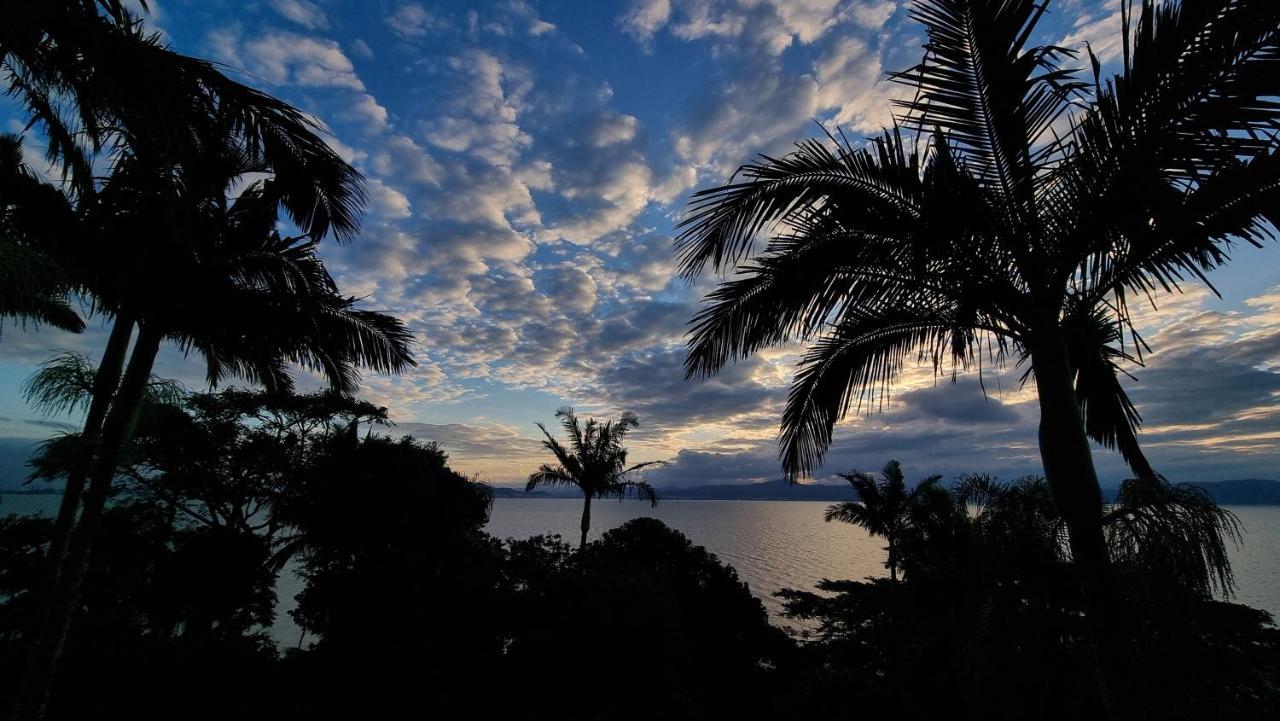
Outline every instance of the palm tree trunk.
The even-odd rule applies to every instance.
[[[98,440],[111,400],[119,384],[134,325],[132,319],[117,315],[100,363],[95,373],[90,403],[72,465],[69,469],[62,498],[54,525],[48,554],[47,587],[54,585],[61,573],[71,532],[80,503],[93,454],[93,449]]]
[[[896,543],[896,539],[892,533],[887,536],[888,565],[891,576],[891,580],[894,584],[898,581],[897,572],[897,565],[898,561]]]
[[[584,494],[584,505],[580,528],[581,532],[579,550],[585,546],[590,525],[590,511],[592,498],[590,494]]]
[[[71,534],[65,562],[52,598],[48,615],[37,636],[34,649],[15,697],[13,720],[18,721],[40,721],[45,716],[61,656],[71,629],[94,539],[99,526],[122,449],[131,436],[137,412],[146,389],[162,337],[159,332],[142,325],[118,391],[103,421],[99,452],[92,467],[82,513]]]
[[[1038,344],[1031,351],[1040,407],[1039,446],[1046,477],[1055,505],[1067,526],[1073,562],[1079,576],[1086,612],[1086,619],[1096,662],[1100,697],[1111,715],[1123,712],[1123,629],[1117,621],[1120,610],[1120,600],[1114,586],[1102,521],[1102,495],[1082,417],[1075,395],[1073,374],[1060,338],[1055,335],[1049,341]]]

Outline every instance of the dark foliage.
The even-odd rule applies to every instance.
[[[274,575],[266,564],[268,548],[254,536],[177,526],[171,513],[158,505],[144,503],[116,506],[104,514],[102,536],[78,611],[48,715],[55,719],[100,715],[136,718],[170,718],[177,708],[185,718],[220,718],[255,715],[272,693],[270,686],[277,652],[262,630],[274,618]],[[44,519],[10,517],[0,518],[0,598],[7,599],[0,609],[0,673],[15,679],[21,666],[19,634],[41,610],[29,592],[38,574],[52,524]]]
[[[518,710],[538,719],[745,718],[762,714],[770,703],[775,667],[789,647],[781,631],[769,625],[765,609],[731,569],[705,550],[653,518],[638,518],[608,532],[572,556],[561,546],[543,546],[539,555],[556,563],[550,576],[521,587],[519,612],[525,619],[511,646],[503,667],[523,685]],[[511,558],[527,561],[531,550],[528,545],[514,544]],[[562,687],[544,669],[566,673]]]
[[[822,582],[818,593],[790,590],[781,593],[790,617],[804,623],[809,637],[797,656],[790,711],[798,717],[820,714],[892,713],[902,718],[1091,718],[1104,713],[1088,689],[1093,669],[1083,602],[1070,565],[1065,526],[1042,479],[1026,478],[1008,484],[986,474],[963,477],[953,488],[955,508],[933,523],[906,528],[900,551],[906,581],[897,584],[884,580]],[[1165,506],[1134,491],[1110,511],[1112,526],[1131,516],[1162,519],[1139,531],[1131,526],[1110,534],[1113,544],[1150,548],[1157,559],[1201,559],[1179,563],[1124,563],[1121,577],[1124,643],[1135,665],[1122,679],[1134,706],[1151,719],[1266,718],[1280,709],[1280,633],[1265,612],[1211,599],[1209,581],[1218,571],[1193,550],[1201,545],[1186,532],[1223,513],[1215,508],[1189,523],[1172,520]],[[1135,558],[1117,547],[1111,552],[1121,558]]]

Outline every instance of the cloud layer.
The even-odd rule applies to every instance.
[[[403,432],[442,442],[460,468],[498,482],[516,481],[542,460],[533,424],[566,403],[600,416],[632,410],[642,417],[632,457],[674,461],[652,477],[656,483],[738,482],[779,477],[775,440],[779,412],[797,357],[794,347],[760,355],[702,383],[682,380],[683,332],[710,280],[688,285],[675,279],[671,248],[675,220],[692,190],[722,181],[757,153],[784,154],[794,141],[840,126],[856,138],[892,121],[885,72],[917,62],[921,40],[904,3],[891,0],[636,0],[616,4],[576,3],[552,16],[523,0],[446,4],[393,0],[362,5],[325,0],[271,0],[246,6],[227,0],[169,10],[162,17],[167,37],[181,50],[222,61],[244,80],[295,103],[331,128],[333,148],[368,176],[370,204],[361,239],[350,246],[324,248],[346,291],[405,319],[418,336],[420,368],[401,378],[368,378],[366,395],[390,407]],[[1143,321],[1155,351],[1131,388],[1147,422],[1146,440],[1156,464],[1176,476],[1280,475],[1277,452],[1280,324],[1280,273],[1256,275],[1232,305],[1195,290]],[[1017,474],[1037,470],[1035,405],[1013,369],[984,379],[987,395],[972,376],[939,379],[914,368],[883,411],[851,418],[840,428],[824,473],[879,466],[899,456],[911,472],[952,474],[975,469]],[[1058,2],[1041,39],[1082,49],[1086,41],[1105,62],[1116,54],[1114,3],[1104,0]],[[15,368],[37,362],[51,347],[70,344],[96,349],[101,333],[71,340],[5,331],[0,355]],[[160,370],[199,385],[199,367],[169,355]],[[1099,454],[1100,468],[1112,480],[1123,472],[1113,455]],[[19,417],[13,395],[0,397],[6,415]]]

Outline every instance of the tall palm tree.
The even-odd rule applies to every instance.
[[[544,464],[527,479],[526,492],[544,486],[569,486],[578,488],[585,498],[580,527],[580,549],[585,546],[590,525],[591,502],[593,498],[623,498],[631,494],[656,506],[658,502],[657,492],[646,482],[632,477],[645,468],[667,465],[664,461],[650,461],[627,466],[627,448],[622,444],[630,429],[638,427],[638,419],[634,414],[624,413],[618,421],[609,420],[602,423],[591,417],[583,424],[569,407],[558,409],[556,415],[568,436],[568,447],[560,443],[541,422],[537,423],[545,438],[541,444],[556,457],[557,465]]]
[[[152,168],[173,167],[186,158],[202,156],[208,138],[226,134],[238,141],[239,151],[272,175],[273,194],[296,225],[317,240],[329,233],[343,241],[354,237],[364,197],[362,177],[330,149],[316,120],[275,98],[230,80],[209,62],[173,52],[144,27],[121,0],[50,0],[7,7],[0,29],[0,68],[8,93],[25,106],[31,123],[43,133],[51,165],[62,169],[66,194],[63,212],[42,214],[45,235],[58,241],[58,251],[43,250],[57,260],[77,259],[96,276],[71,278],[72,289],[94,301],[93,310],[113,320],[113,330],[98,367],[94,392],[81,435],[86,449],[97,443],[109,402],[120,383],[129,345],[137,320],[97,296],[103,281],[120,277],[117,253],[120,238],[103,231],[102,224],[120,211],[115,201],[98,197],[103,185],[93,174],[95,156],[103,153],[116,160],[125,152]],[[49,553],[57,569],[87,471],[72,469]],[[164,229],[146,228],[146,238],[165,243]],[[10,197],[0,188],[0,201]],[[0,274],[8,270],[0,260]]]
[[[1040,452],[1054,501],[1065,520],[1098,644],[1111,644],[1113,616],[1101,497],[1089,439],[1119,447],[1138,473],[1147,473],[1132,451],[1138,417],[1115,378],[1121,363],[1145,348],[1128,320],[1131,295],[1153,298],[1226,262],[1233,243],[1272,239],[1280,200],[1280,144],[1273,130],[1280,116],[1280,4],[1270,0],[1142,1],[1135,24],[1129,1],[1122,2],[1123,50],[1118,72],[1106,80],[1092,52],[1093,82],[1082,81],[1066,62],[1075,55],[1069,48],[1029,45],[1050,3],[1033,0],[918,0],[912,16],[924,25],[927,41],[922,63],[891,77],[911,91],[899,104],[898,123],[863,149],[842,138],[832,147],[811,139],[783,158],[766,157],[741,169],[742,181],[698,192],[676,243],[683,273],[692,278],[708,267],[736,275],[711,293],[692,326],[686,373],[701,377],[766,347],[797,340],[808,343],[782,417],[781,458],[792,477],[811,472],[830,445],[834,425],[852,407],[876,403],[912,355],[941,370],[973,368],[1014,356],[1035,380],[1041,414]],[[775,233],[760,252],[753,249],[760,232]]]
[[[102,303],[139,331],[117,385],[113,385],[95,437],[82,442],[94,451],[91,464],[72,466],[68,486],[77,474],[88,481],[79,516],[51,559],[54,594],[28,670],[30,680],[19,702],[24,716],[38,718],[42,713],[71,623],[95,537],[123,448],[127,444],[161,343],[170,338],[185,352],[196,351],[205,358],[211,385],[234,375],[278,391],[291,388],[287,367],[295,364],[326,376],[335,392],[352,393],[359,381],[358,367],[396,373],[413,364],[409,349],[412,337],[398,320],[355,307],[355,299],[343,297],[315,252],[318,237],[283,237],[276,228],[281,201],[274,178],[252,183],[233,200],[229,192],[244,176],[271,169],[244,151],[235,137],[216,136],[205,139],[203,155],[182,158],[179,165],[157,168],[131,153],[121,153],[111,178],[94,197],[113,211],[99,222],[101,233],[115,242],[100,246],[82,244],[65,254],[76,273]]]
[[[882,468],[879,481],[869,473],[854,471],[838,475],[848,480],[860,499],[829,505],[824,514],[824,521],[838,521],[862,527],[873,536],[883,536],[886,540],[888,557],[885,565],[890,571],[891,581],[898,582],[899,544],[904,534],[934,508],[931,499],[940,491],[945,492],[940,485],[941,475],[931,475],[911,489],[907,489],[901,466],[897,460],[891,460]]]

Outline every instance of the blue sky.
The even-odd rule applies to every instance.
[[[891,0],[709,0],[430,2],[327,0],[153,0],[149,21],[177,50],[223,62],[230,73],[315,115],[332,130],[332,145],[368,177],[371,202],[361,238],[349,246],[326,245],[324,254],[347,291],[405,319],[420,337],[419,368],[399,378],[368,377],[365,394],[390,408],[400,431],[442,442],[460,469],[497,483],[517,481],[542,461],[533,424],[566,403],[601,417],[632,409],[642,419],[631,456],[674,461],[651,478],[658,485],[753,481],[779,477],[774,443],[779,412],[798,352],[794,347],[763,354],[702,383],[682,381],[683,329],[713,278],[689,285],[673,276],[672,227],[691,191],[723,181],[755,152],[780,153],[825,125],[867,136],[890,120],[885,72],[917,62],[921,40],[904,3]],[[1144,438],[1153,461],[1174,480],[1280,475],[1280,409],[1280,276],[1274,248],[1241,250],[1230,267],[1215,274],[1223,299],[1192,286],[1141,320],[1155,351],[1130,387],[1148,424]],[[842,423],[823,475],[900,458],[912,474],[990,470],[1010,475],[1037,470],[1035,403],[1012,369],[988,380],[986,398],[973,377],[937,380],[923,367],[907,374],[885,411]],[[61,347],[96,353],[106,338],[99,327],[78,337],[6,326],[0,345],[0,436],[42,436],[49,432],[20,401],[17,386],[39,361]],[[1081,48],[1086,40],[1105,61],[1118,53],[1118,0],[1058,0],[1041,26],[1041,40]],[[157,371],[201,388],[199,363],[169,352]],[[1109,481],[1123,477],[1117,458],[1099,451],[1099,467]],[[12,108],[0,109],[10,132],[22,129]]]

